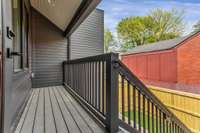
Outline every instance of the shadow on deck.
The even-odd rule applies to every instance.
[[[15,133],[65,133],[69,132],[74,133],[104,133],[105,131],[100,125],[95,122],[92,118],[73,98],[62,86],[58,86],[56,87],[52,87],[33,89],[33,91],[25,109],[22,115],[17,127],[15,131]]]

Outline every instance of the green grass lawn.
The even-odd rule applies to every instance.
[[[144,124],[143,116],[143,112],[141,111],[140,115],[140,119],[141,127],[144,128],[145,127],[145,129],[148,129],[148,116],[145,112],[145,122]],[[149,116],[150,120],[149,118],[150,128],[150,132],[152,132],[152,122],[154,119],[154,132],[156,132],[156,118],[151,118],[153,117]],[[135,117],[136,123],[136,125],[139,125],[139,115],[138,111],[136,111],[135,115],[136,119]],[[130,115],[131,121],[134,121],[134,112],[132,111],[131,110]],[[159,118],[158,119],[158,129],[157,127],[158,133],[160,131]],[[128,112],[125,112],[125,117],[128,118]],[[144,125],[145,123],[145,126]]]

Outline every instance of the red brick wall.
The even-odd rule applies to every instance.
[[[177,50],[178,58],[178,81],[179,83],[194,84],[200,84],[200,34],[196,35],[196,36],[189,39],[182,44],[183,45],[178,46]]]
[[[176,50],[165,50],[167,51],[153,52],[137,54],[123,55],[122,58],[122,62],[125,63],[132,72],[141,79],[155,81],[173,82],[177,82],[177,65]]]

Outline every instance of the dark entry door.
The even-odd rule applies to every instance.
[[[27,18],[28,20],[27,14],[25,14],[24,0],[2,0],[3,16],[3,45],[4,43],[3,49],[4,53],[3,60],[4,61],[3,66],[4,69],[3,72],[4,85],[3,90],[3,126],[3,133],[11,133],[16,124],[15,121],[18,116],[20,111],[22,111],[24,102],[25,102],[26,98],[31,87],[30,73],[28,67],[28,29]]]
[[[12,108],[12,85],[13,67],[13,60],[10,54],[13,48],[13,38],[14,38],[12,22],[12,2],[13,0],[0,0],[1,1],[2,1],[2,7],[3,25],[3,65],[3,91],[4,89],[3,94],[3,126],[2,133],[11,133],[11,118]]]
[[[2,125],[2,108],[3,94],[3,75],[2,72],[3,72],[2,68],[3,70],[2,65],[3,61],[2,60],[2,46],[3,48],[2,43],[2,13],[1,15],[2,11],[2,9],[1,11],[2,7],[1,0],[0,1],[0,131],[1,133]]]

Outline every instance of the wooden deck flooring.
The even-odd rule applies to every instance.
[[[105,132],[102,127],[99,126],[90,116],[72,97],[62,86],[56,86],[58,87],[53,87],[34,89],[29,100],[20,120],[17,127],[15,131],[15,133],[101,133]]]

